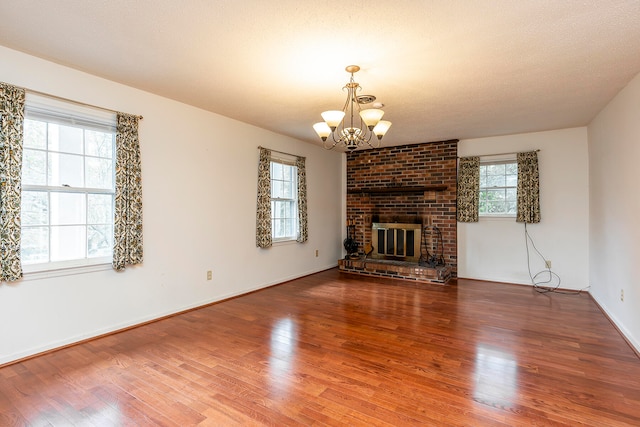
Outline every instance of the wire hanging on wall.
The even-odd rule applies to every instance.
[[[527,264],[529,276],[535,290],[540,293],[556,292],[569,294],[580,293],[580,291],[574,292],[559,292],[558,289],[561,283],[561,279],[559,275],[552,271],[550,267],[546,267],[546,268],[533,275],[531,269],[529,243],[542,260],[546,263],[546,259],[537,248],[527,229],[527,222],[524,223],[525,237],[525,242],[527,258]]]

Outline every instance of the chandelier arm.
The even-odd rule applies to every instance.
[[[335,136],[338,129],[337,127],[336,130],[332,132],[331,133],[331,137],[333,141],[333,143],[332,144],[330,140],[328,145],[325,140],[324,142],[323,140],[323,145],[325,149],[329,149],[329,150],[334,148],[339,144],[343,142],[343,141],[342,137],[336,140]]]
[[[381,142],[379,139],[375,138],[374,140],[375,144],[373,144],[370,142],[372,138],[371,139],[371,134],[368,139],[365,141],[364,142],[371,148],[379,148],[381,144]]]
[[[341,136],[337,141],[335,136],[338,130],[339,130],[339,126],[336,130],[331,133],[332,138],[334,142],[334,146],[339,143],[342,142],[343,142],[343,138]]]
[[[330,150],[336,147],[336,145],[341,141],[337,141],[332,144],[327,144],[325,143],[327,142],[323,141],[323,148],[329,150]]]
[[[342,111],[346,112],[348,108],[351,97],[351,89],[347,83],[342,89],[347,91],[347,97],[343,106]]]

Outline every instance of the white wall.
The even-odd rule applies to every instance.
[[[593,296],[636,348],[640,352],[640,274],[637,267],[640,259],[640,95],[640,73],[602,110],[589,126],[590,179],[590,276]],[[624,301],[619,297],[624,289]]]
[[[0,284],[0,364],[103,333],[336,266],[342,250],[343,182],[344,154],[325,151],[320,147],[264,130],[180,103],[74,70],[15,51],[0,47],[0,81],[85,103],[144,116],[140,126],[143,176],[145,264],[117,273],[109,269],[83,274]],[[255,247],[255,216],[258,145],[307,157],[309,240],[306,244],[286,244],[263,250]],[[213,281],[206,281],[206,270],[213,270]]]
[[[588,287],[588,212],[588,168],[587,131],[585,127],[552,131],[475,139],[461,140],[458,147],[458,156],[484,155],[540,149],[539,154],[541,223],[527,225],[528,230],[536,245],[545,258],[552,261],[552,270],[560,276],[562,289],[584,289]],[[529,277],[525,244],[524,225],[512,219],[481,219],[478,223],[458,223],[458,277],[524,284],[531,284]],[[533,275],[545,268],[544,262],[538,255],[531,253],[531,268]]]

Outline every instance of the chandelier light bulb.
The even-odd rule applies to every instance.
[[[374,128],[381,119],[384,114],[383,110],[373,108],[371,109],[360,110],[360,116],[367,126],[370,131]]]
[[[316,132],[320,138],[324,141],[326,141],[328,137],[331,133],[332,131],[330,127],[328,126],[326,122],[318,122],[313,125],[313,127]]]
[[[380,120],[378,123],[373,129],[373,133],[376,135],[379,140],[381,140],[384,135],[386,134],[390,127],[392,123],[389,121]]]
[[[345,115],[345,111],[333,110],[329,110],[331,111],[326,111],[321,114],[326,123],[331,129],[333,132],[337,128],[342,121]]]

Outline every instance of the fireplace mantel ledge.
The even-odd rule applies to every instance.
[[[418,193],[430,191],[447,191],[447,185],[428,185],[426,186],[416,186],[394,187],[363,188],[358,188],[348,189],[347,192],[349,194],[377,194],[400,193]]]

